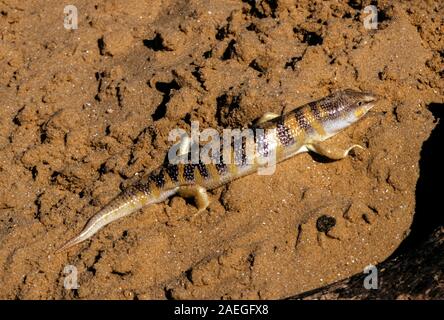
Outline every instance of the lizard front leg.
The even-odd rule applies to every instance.
[[[357,144],[354,144],[347,148],[342,148],[335,146],[331,145],[327,145],[327,144],[322,142],[318,142],[318,143],[307,144],[306,146],[308,150],[316,153],[320,155],[328,158],[334,160],[339,160],[345,158],[353,148],[359,148],[363,149],[365,148]]]

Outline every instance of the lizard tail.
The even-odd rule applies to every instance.
[[[115,198],[106,206],[101,210],[91,219],[89,221],[79,235],[70,240],[57,250],[56,253],[61,252],[91,237],[99,230],[108,224],[122,217],[126,216],[143,207],[144,205],[149,203],[146,198],[140,196],[138,197],[130,197],[128,194],[122,193]]]
[[[86,225],[79,235],[70,240],[57,250],[56,249],[56,254],[70,248],[75,245],[88,239],[94,235],[98,231],[105,226],[114,221],[130,214],[142,208],[143,206],[163,201],[170,196],[176,193],[179,187],[174,187],[162,191],[158,196],[154,196],[151,194],[137,188],[130,188],[116,197],[106,206],[95,215]]]

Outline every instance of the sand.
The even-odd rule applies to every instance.
[[[0,4],[0,261],[0,299],[278,299],[301,293],[356,274],[388,257],[407,235],[415,212],[415,188],[419,175],[420,150],[436,123],[427,105],[444,102],[442,1],[377,1],[380,22],[376,30],[365,29],[363,8],[371,1],[244,1],[155,0],[149,1],[76,1],[79,29],[64,29],[64,5],[57,1],[5,1]],[[104,228],[90,240],[66,252],[55,255],[55,250],[82,229],[89,218],[125,187],[161,164],[170,145],[167,134],[174,128],[189,129],[191,121],[199,121],[200,128],[246,127],[267,111],[281,113],[344,88],[372,91],[383,98],[366,118],[333,139],[335,144],[359,143],[367,147],[338,162],[330,162],[310,154],[303,154],[281,163],[273,176],[252,175],[212,191],[210,208],[196,216],[194,204],[177,197],[142,210]],[[68,277],[67,270],[76,270],[78,289],[65,289]]]

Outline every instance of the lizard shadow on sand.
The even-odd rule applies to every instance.
[[[312,158],[315,162],[323,163],[325,164],[335,162],[339,161],[338,160],[330,159],[324,156],[318,154],[314,152],[309,151],[308,153]]]

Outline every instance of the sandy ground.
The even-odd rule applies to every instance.
[[[300,293],[364,271],[364,267],[381,261],[391,254],[408,234],[415,209],[415,185],[420,173],[418,166],[421,145],[436,124],[426,106],[443,102],[443,1],[373,1],[380,12],[378,30],[365,30],[363,8],[371,1],[296,1],[213,1],[185,0],[73,1],[78,10],[78,30],[64,29],[64,5],[57,1],[0,1],[0,8],[0,299],[184,299],[199,298],[222,299],[276,299]],[[91,216],[130,183],[161,164],[169,147],[168,132],[176,127],[189,128],[190,121],[199,121],[200,128],[244,127],[267,111],[280,113],[343,88],[372,91],[384,97],[368,117],[336,138],[335,143],[346,145],[352,141],[367,146],[342,161],[328,162],[306,153],[280,164],[273,176],[252,175],[212,191],[210,209],[196,216],[194,205],[178,197],[144,209],[103,229],[93,239],[57,256],[53,251],[80,231]],[[64,288],[69,265],[76,267],[79,287],[73,291]]]

